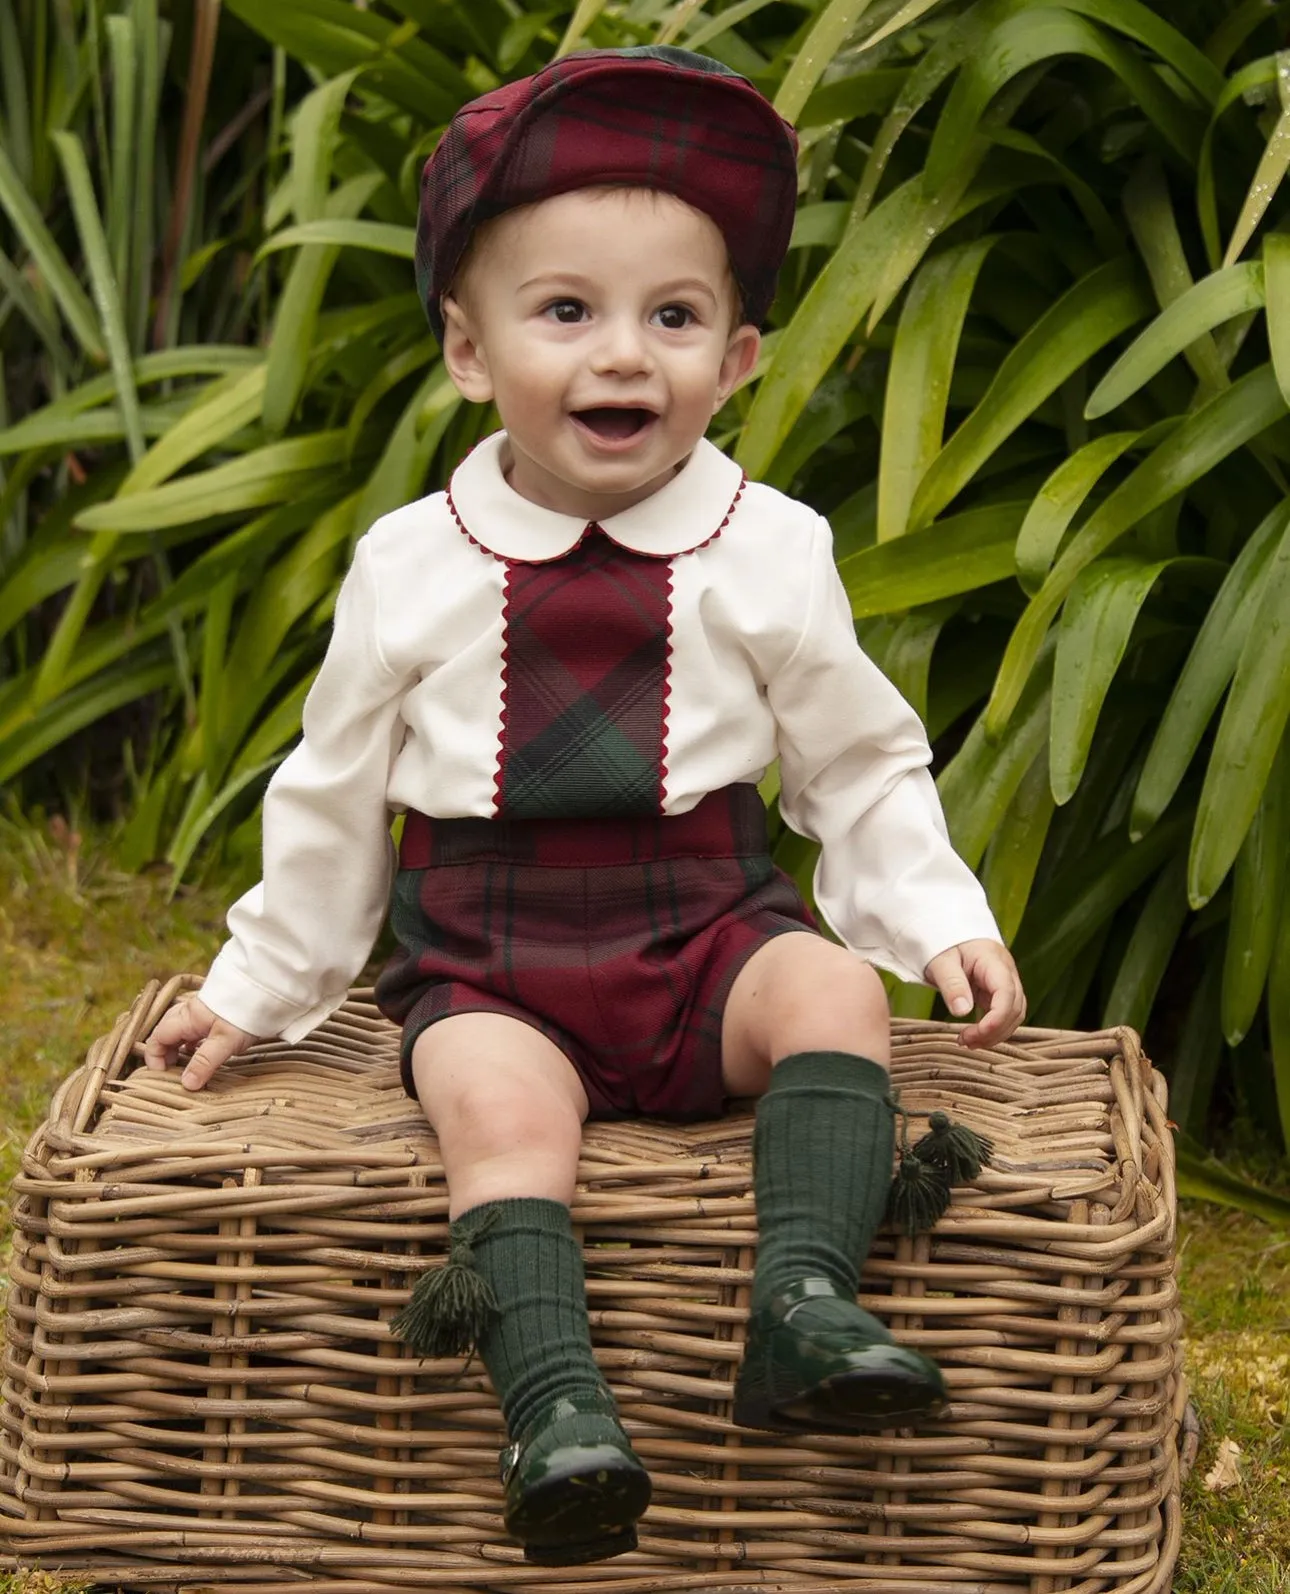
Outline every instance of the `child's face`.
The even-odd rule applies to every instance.
[[[650,496],[667,482],[703,435],[714,413],[756,362],[760,336],[752,325],[735,325],[736,299],[723,238],[712,220],[669,194],[637,189],[578,190],[505,214],[487,227],[453,295],[445,297],[445,358],[451,375],[467,399],[496,402],[511,445],[508,478],[513,489],[539,505],[590,520],[606,518]]]

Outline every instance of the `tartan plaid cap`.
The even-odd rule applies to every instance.
[[[769,309],[793,225],[797,187],[795,132],[749,82],[715,61],[673,46],[583,51],[556,60],[537,73],[480,96],[459,109],[422,173],[416,256],[417,285],[435,336],[444,336],[440,300],[451,283],[475,227],[507,210],[578,188],[606,184],[626,184],[666,190],[709,216],[722,232],[749,321],[761,324]]]

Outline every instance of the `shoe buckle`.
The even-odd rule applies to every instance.
[[[499,1454],[499,1479],[504,1487],[508,1482],[518,1463],[520,1447],[517,1441],[508,1445]]]

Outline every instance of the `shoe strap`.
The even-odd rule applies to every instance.
[[[807,1277],[794,1282],[777,1293],[771,1304],[773,1316],[786,1319],[795,1308],[811,1298],[826,1297],[837,1299],[852,1299],[841,1292],[833,1281],[823,1277]]]
[[[618,1416],[617,1405],[611,1392],[607,1388],[599,1391],[587,1390],[560,1397],[544,1407],[526,1427],[523,1433],[499,1453],[500,1481],[505,1484],[518,1464],[521,1453],[541,1432],[553,1423],[581,1415],[607,1416],[617,1421]]]

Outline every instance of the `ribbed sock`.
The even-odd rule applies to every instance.
[[[894,1128],[886,1070],[866,1057],[842,1052],[802,1052],[783,1059],[773,1069],[769,1086],[757,1106],[754,1137],[754,1186],[760,1237],[750,1306],[756,1312],[785,1287],[807,1277],[827,1277],[843,1295],[854,1301],[862,1264],[883,1215],[892,1174]]]
[[[608,1391],[591,1352],[582,1251],[573,1233],[569,1209],[562,1202],[541,1198],[512,1198],[484,1204],[459,1218],[477,1221],[492,1209],[498,1212],[472,1242],[473,1267],[492,1287],[500,1312],[479,1340],[479,1350],[502,1405],[508,1431],[514,1439],[549,1402],[574,1393]]]

